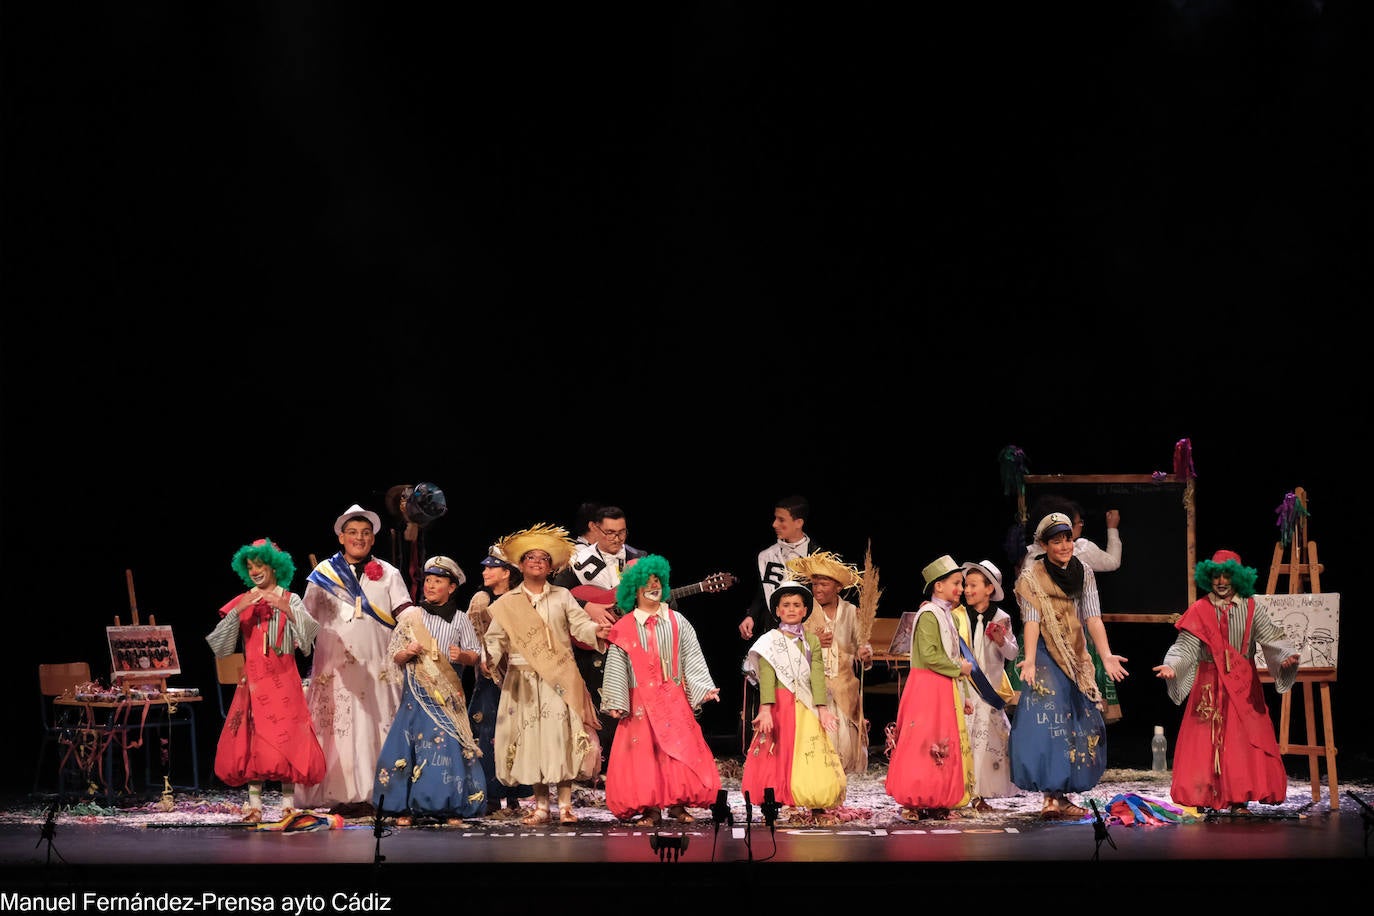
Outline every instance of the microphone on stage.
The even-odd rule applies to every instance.
[[[749,790],[745,790],[743,794],[746,818],[745,821],[746,825],[751,824],[753,808],[750,797]]]
[[[1364,830],[1364,842],[1365,854],[1368,855],[1369,838],[1374,828],[1374,808],[1348,789],[1344,794],[1354,800],[1360,808],[1361,818]]]
[[[717,794],[716,801],[710,808],[714,825],[718,828],[722,824],[728,824],[733,825],[733,815],[728,803],[728,798],[726,789],[720,789]]]
[[[45,839],[50,842],[55,835],[56,829],[56,820],[59,808],[59,797],[54,798],[46,814],[44,823],[40,832],[40,838],[35,847],[41,845]]]
[[[764,801],[761,807],[763,814],[765,824],[771,831],[774,827],[774,824],[781,805],[776,801],[775,792],[773,787],[765,787]]]
[[[379,798],[379,803],[374,814],[374,824],[373,831],[374,837],[380,838],[386,835],[383,818],[384,802],[384,796]]]
[[[385,837],[390,835],[390,831],[386,830],[383,819],[384,803],[385,799],[384,795],[379,797],[374,816],[373,834],[376,841],[374,851],[374,866],[379,866],[386,858],[381,852],[381,840]]]
[[[66,862],[56,850],[53,844],[56,831],[56,821],[60,807],[61,794],[59,785],[59,794],[54,798],[47,812],[38,842],[35,845],[35,849],[46,841],[47,845],[47,860],[50,865],[54,855],[64,862]]]
[[[1094,814],[1094,825],[1095,847],[1093,858],[1095,862],[1099,857],[1101,843],[1104,839],[1114,850],[1116,846],[1108,833],[1108,829],[1095,799],[1089,799]]]

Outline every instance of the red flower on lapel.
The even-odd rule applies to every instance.
[[[380,563],[376,560],[372,560],[365,565],[364,572],[369,579],[373,581],[381,580],[383,573],[383,569]]]

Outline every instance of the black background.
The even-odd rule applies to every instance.
[[[3,417],[0,477],[16,779],[28,785],[36,662],[104,658],[103,626],[130,612],[124,572],[132,569],[140,613],[176,628],[188,686],[214,687],[205,634],[239,583],[227,564],[240,544],[271,535],[305,567],[337,549],[332,520],[354,501],[379,511],[389,486],[428,480],[445,491],[450,511],[425,532],[428,551],[450,553],[470,575],[492,539],[539,521],[570,523],[583,499],[625,507],[632,544],[666,554],[680,582],[725,569],[746,582],[726,594],[685,599],[727,701],[702,717],[710,735],[737,726],[739,623],[777,496],[802,491],[815,503],[808,531],[856,563],[869,541],[884,584],[883,616],[916,607],[920,568],[939,554],[1000,562],[1016,499],[1003,492],[998,456],[1009,443],[1024,449],[1032,473],[1170,472],[1175,442],[1189,438],[1197,470],[1198,555],[1229,546],[1266,579],[1283,495],[1305,486],[1327,592],[1343,592],[1343,679],[1334,692],[1343,762],[1368,757],[1357,691],[1368,630],[1358,600],[1359,526],[1368,514],[1362,315],[1370,298],[1369,14],[1360,2],[1123,2],[972,5],[895,13],[890,5],[692,4],[671,8],[420,11],[329,3],[119,4],[76,13],[4,6]],[[1110,751],[1114,765],[1145,765],[1150,727],[1179,719],[1149,671],[1169,642],[1169,630],[1131,624],[1110,631],[1130,670]],[[1122,506],[1126,568],[1151,556],[1151,539]],[[201,710],[205,772],[218,722],[213,703]],[[1089,517],[1086,535],[1104,541],[1101,518]]]
[[[1124,482],[1119,479],[1115,482],[1029,482],[1026,487],[1027,511],[1037,517],[1026,525],[1031,532],[1044,513],[1037,510],[1037,500],[1042,493],[1071,499],[1080,505],[1086,529],[1091,518],[1099,532],[1093,542],[1106,549],[1105,512],[1112,508],[1131,519],[1132,544],[1142,544],[1142,549],[1131,551],[1131,562],[1096,578],[1100,602],[1104,612],[1142,614],[1175,613],[1180,605],[1186,606],[1190,595],[1187,551],[1190,535],[1186,504],[1186,484],[1181,482]],[[1211,557],[1210,550],[1197,556],[1201,561]],[[1268,582],[1262,578],[1257,587],[1263,592]],[[1259,568],[1258,557],[1246,561]],[[1263,560],[1268,563],[1273,555],[1267,555]]]

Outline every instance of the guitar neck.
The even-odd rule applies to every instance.
[[[690,597],[693,595],[700,595],[706,588],[706,582],[692,582],[692,585],[673,586],[673,597]]]
[[[704,591],[705,584],[705,580],[682,587],[672,587],[671,594],[674,599],[694,595]]]

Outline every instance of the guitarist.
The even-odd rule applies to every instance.
[[[587,527],[588,543],[578,545],[570,564],[553,579],[554,584],[568,588],[595,624],[613,625],[621,616],[615,604],[615,593],[626,565],[648,553],[626,544],[628,526],[624,511],[617,505],[600,506],[592,513]],[[572,645],[577,668],[599,709],[605,659],[603,653],[574,639]],[[598,735],[603,749],[603,770],[611,748],[617,721],[612,717],[604,722]]]
[[[649,554],[626,544],[627,524],[623,510],[615,506],[604,506],[592,512],[587,528],[588,535],[596,540],[576,547],[572,562],[553,580],[555,584],[567,588],[593,621],[599,624],[613,625],[622,615],[617,605],[617,589],[622,577],[631,564]],[[605,656],[574,638],[572,644],[574,657],[581,675],[596,702],[600,705]],[[677,599],[703,591],[716,592],[732,587],[735,579],[727,573],[717,573],[700,582],[675,589],[667,603],[670,610],[677,611]],[[608,758],[617,725],[617,719],[607,717],[599,733],[604,751],[603,761]]]

